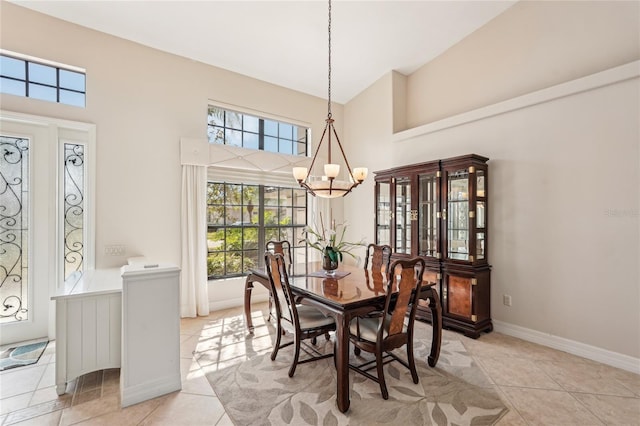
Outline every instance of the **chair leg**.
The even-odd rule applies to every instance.
[[[412,377],[414,383],[416,384],[419,382],[419,378],[417,372],[414,359],[412,339],[409,339],[406,346],[407,348],[407,358],[409,367]]]
[[[314,345],[314,347],[317,343],[317,338],[315,337],[314,336],[311,340],[312,345]]]
[[[383,399],[387,400],[389,396],[388,393],[384,376],[383,367],[382,351],[378,351],[376,354],[377,374],[380,387]]]
[[[288,374],[290,378],[294,375],[296,369],[299,357],[300,351],[300,349],[301,339],[298,332],[296,332],[294,338],[294,344],[295,348],[294,353],[294,357]]]
[[[280,321],[276,319],[277,328],[276,333],[276,341],[271,355],[271,359],[272,361],[276,359],[277,354],[280,347],[281,337],[282,336],[284,331],[281,327]]]

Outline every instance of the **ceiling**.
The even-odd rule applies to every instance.
[[[319,97],[327,99],[328,59],[328,3],[323,1],[38,1],[11,0],[17,4],[68,21],[148,46]],[[331,51],[331,95],[334,102],[345,103],[391,70],[410,74],[513,5],[518,0],[476,1],[358,1],[334,0],[332,4]]]

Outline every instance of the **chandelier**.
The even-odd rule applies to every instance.
[[[334,126],[331,110],[331,0],[329,0],[328,13],[328,110],[323,133],[315,152],[309,170],[305,167],[293,167],[293,175],[301,187],[305,188],[311,195],[326,198],[335,198],[344,196],[366,179],[368,171],[366,167],[358,167],[351,169]],[[325,139],[325,135],[327,139],[327,159],[328,163],[324,165],[323,173],[313,175],[314,166],[319,152]],[[334,137],[343,159],[346,170],[346,179],[340,179],[341,164],[332,162],[332,137]]]

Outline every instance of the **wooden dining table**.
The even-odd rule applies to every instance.
[[[292,292],[306,304],[313,305],[335,319],[336,323],[335,348],[337,379],[337,406],[341,412],[346,412],[350,405],[349,378],[349,326],[353,318],[371,311],[372,307],[382,309],[386,298],[386,278],[384,274],[349,265],[341,265],[335,276],[327,276],[321,268],[321,264],[313,262],[308,265],[306,276],[289,277]],[[421,299],[428,299],[432,315],[432,340],[431,351],[427,361],[429,366],[434,367],[438,360],[441,346],[442,324],[442,313],[438,295],[434,283],[424,282],[419,295]],[[265,272],[260,270],[252,270],[246,279],[244,300],[245,318],[249,332],[253,334],[253,326],[251,318],[251,293],[255,281],[270,289],[269,280]]]

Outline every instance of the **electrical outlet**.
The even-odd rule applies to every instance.
[[[509,295],[505,295],[507,294],[503,295],[503,304],[506,306],[512,306],[512,297]]]
[[[106,245],[104,251],[105,255],[110,256],[124,256],[126,253],[126,246],[124,245]]]

